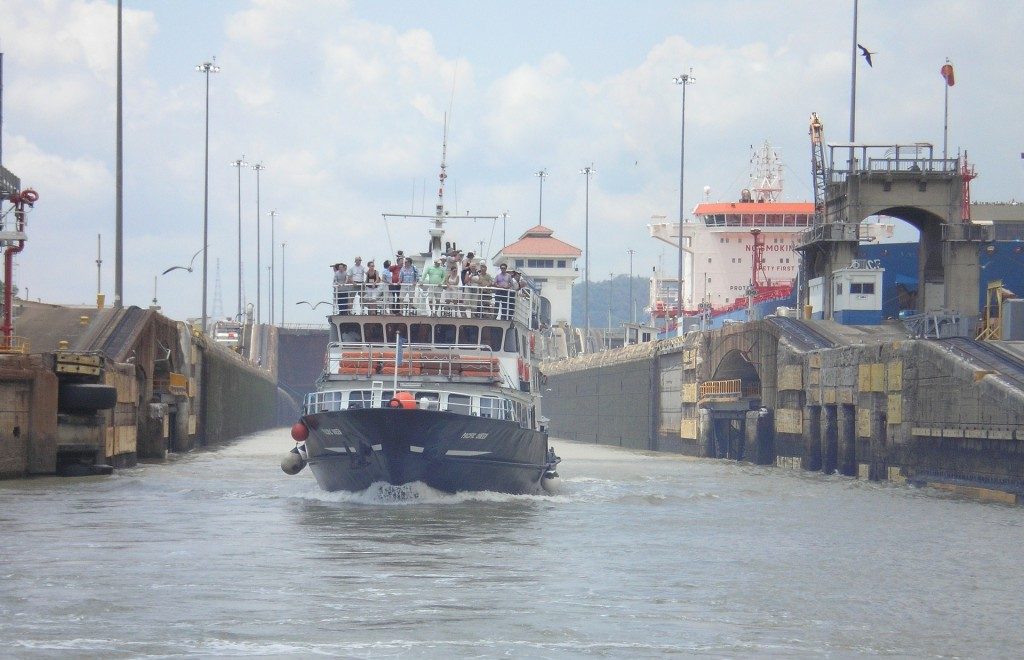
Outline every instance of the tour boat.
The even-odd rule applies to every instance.
[[[322,490],[362,491],[375,485],[403,485],[419,482],[443,492],[488,491],[517,494],[553,492],[559,483],[556,467],[560,460],[548,443],[548,434],[539,412],[539,374],[532,351],[539,313],[539,298],[529,287],[518,290],[494,287],[403,284],[397,291],[388,285],[351,284],[336,289],[329,322],[333,339],[327,347],[324,369],[315,390],[305,397],[302,414],[291,430],[296,446],[281,462],[286,473],[296,474],[308,464]],[[445,257],[443,196],[446,165],[442,157],[439,194],[427,253],[410,255],[421,273],[424,265]]]

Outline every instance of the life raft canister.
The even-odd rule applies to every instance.
[[[410,409],[415,409],[417,405],[416,399],[412,393],[403,391],[398,391],[389,402],[389,407],[393,408]]]

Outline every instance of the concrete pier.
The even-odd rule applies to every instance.
[[[105,465],[120,467],[134,465],[139,459],[156,459],[202,446],[215,444],[275,425],[276,395],[276,328],[263,327],[253,333],[259,355],[244,355],[217,344],[184,323],[173,321],[152,310],[133,307],[118,309],[71,307],[16,301],[16,329],[26,341],[18,346],[23,352],[0,354],[0,436],[0,478],[59,473],[87,473],[90,467]]]
[[[797,468],[866,479],[943,485],[948,489],[973,489],[1005,502],[1024,495],[1024,345],[1012,342],[979,342],[967,339],[907,340],[901,326],[844,326],[833,322],[770,319],[662,341],[541,364],[546,380],[542,410],[555,437]]]

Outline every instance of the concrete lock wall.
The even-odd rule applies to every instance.
[[[55,375],[42,367],[38,356],[6,355],[0,357],[0,479],[52,472],[56,461],[57,435],[57,403],[58,383]]]
[[[712,375],[731,340],[727,331],[652,343],[644,352],[635,347],[546,363],[541,368],[547,376],[543,404],[552,435],[582,441],[741,460],[877,480],[984,484],[1024,498],[1024,393],[1000,375],[959,358],[943,342],[903,340],[801,351],[776,337],[773,352],[768,329],[762,325],[764,351],[750,354],[762,380],[773,384],[763,389],[760,409],[749,411],[731,421],[714,415],[698,398],[699,384]]]
[[[243,364],[240,359],[216,347],[210,347],[204,353],[204,366],[202,382],[204,439],[206,444],[218,443],[274,426],[276,413],[276,385],[253,367]]]

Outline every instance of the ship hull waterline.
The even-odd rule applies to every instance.
[[[368,409],[313,413],[301,418],[309,430],[305,445],[308,464],[322,490],[360,492],[378,482],[398,486],[418,482],[444,492],[489,491],[516,494],[538,494],[542,492],[542,480],[547,469],[548,438],[545,433],[522,427],[516,422],[456,414],[451,412],[396,408]]]

